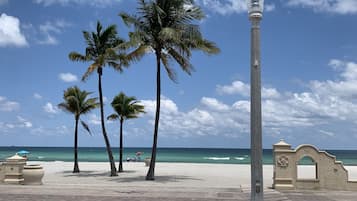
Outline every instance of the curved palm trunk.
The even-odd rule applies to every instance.
[[[98,71],[98,81],[99,95],[100,103],[101,121],[102,131],[105,142],[109,160],[110,164],[111,171],[111,175],[109,176],[117,176],[117,174],[113,156],[112,151],[110,145],[109,139],[106,132],[105,128],[104,119],[103,98],[102,93],[101,79],[102,73],[102,69],[103,68],[99,67],[97,73]]]
[[[123,172],[123,166],[122,162],[123,158],[123,134],[122,129],[123,131],[123,124],[124,120],[121,116],[120,121],[120,140],[119,144],[120,142],[119,155],[119,165],[118,172]]]
[[[74,164],[73,173],[78,173],[80,172],[78,164],[78,126],[79,116],[75,116],[75,126],[74,143]]]
[[[155,180],[155,175],[154,177],[156,158],[157,147],[158,129],[159,123],[160,109],[160,105],[161,99],[160,101],[161,89],[161,77],[160,73],[161,69],[160,68],[161,52],[156,50],[157,70],[157,85],[156,104],[156,113],[155,118],[154,135],[152,151],[150,166],[146,177],[146,180]]]

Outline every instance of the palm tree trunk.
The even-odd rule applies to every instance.
[[[157,50],[156,50],[157,70],[157,85],[156,104],[156,113],[155,117],[154,134],[153,144],[152,151],[150,166],[146,177],[146,180],[155,180],[155,164],[156,160],[157,144],[158,132],[159,120],[160,112],[160,108],[161,84],[161,76],[160,71],[161,71],[160,67],[161,53],[161,49]]]
[[[110,164],[111,171],[111,175],[109,176],[117,176],[117,174],[113,156],[112,151],[110,145],[109,139],[106,132],[105,128],[104,117],[103,101],[102,90],[101,81],[102,71],[102,67],[99,67],[97,71],[98,73],[98,83],[99,95],[100,103],[101,121],[102,131],[105,142],[109,160]]]
[[[78,126],[79,116],[76,115],[75,118],[75,126],[74,143],[74,164],[73,173],[78,173],[80,172],[78,164]]]
[[[123,166],[122,162],[123,158],[123,131],[122,133],[123,128],[121,127],[123,127],[123,123],[124,119],[121,117],[120,122],[120,143],[119,164],[118,172],[123,172]]]

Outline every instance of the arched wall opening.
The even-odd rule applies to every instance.
[[[298,161],[297,166],[297,179],[318,179],[318,165],[312,157],[308,156],[304,156]]]

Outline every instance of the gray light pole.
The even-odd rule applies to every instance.
[[[251,31],[251,117],[250,121],[251,125],[251,201],[264,201],[263,192],[263,182],[262,159],[262,126],[261,103],[261,73],[260,50],[260,22],[262,18],[264,0],[249,0],[248,3],[249,18],[252,24]]]

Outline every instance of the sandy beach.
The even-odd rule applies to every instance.
[[[235,200],[249,200],[250,182],[250,165],[223,164],[170,163],[157,163],[156,170],[156,181],[145,181],[145,177],[147,169],[143,162],[134,162],[124,163],[124,168],[125,172],[120,173],[118,177],[109,177],[109,164],[101,162],[80,162],[81,173],[77,174],[72,174],[73,163],[69,162],[29,162],[29,164],[41,164],[45,170],[45,174],[42,186],[31,186],[1,185],[0,192],[0,200],[25,200],[27,199],[19,199],[25,197],[29,200],[77,200],[79,196],[84,196],[79,200],[104,200],[115,197],[121,200]],[[323,196],[329,195],[323,191],[309,191],[309,193],[293,192],[279,192],[271,189],[273,173],[273,165],[264,165],[264,178],[265,194],[266,200],[301,200],[300,196],[311,195],[315,200],[316,194]],[[346,166],[349,171],[350,178],[357,179],[357,166]],[[355,192],[351,192],[343,195],[357,196]],[[338,197],[339,191],[334,194]],[[308,171],[308,165],[305,170]],[[334,196],[330,195],[330,199]]]

